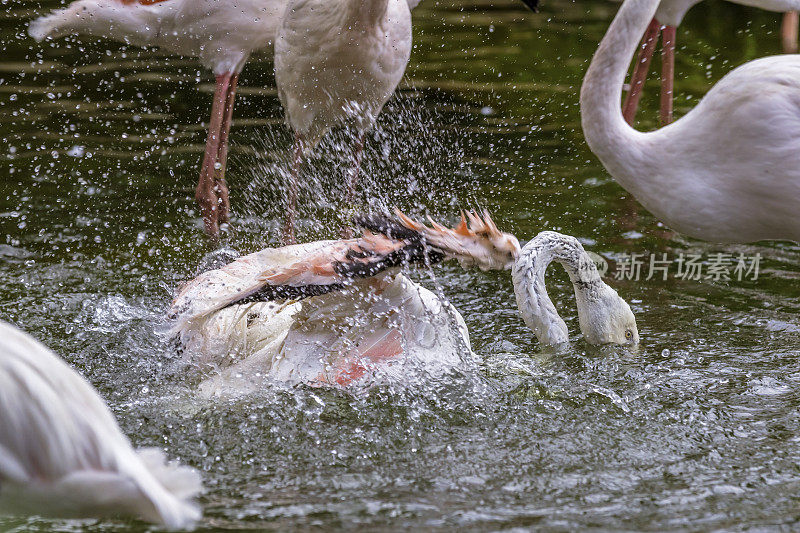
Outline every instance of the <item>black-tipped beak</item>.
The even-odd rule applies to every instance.
[[[539,0],[522,0],[523,3],[532,11],[536,13],[538,13],[538,8]]]

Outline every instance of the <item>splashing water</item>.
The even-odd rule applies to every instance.
[[[582,142],[576,99],[581,76],[615,9],[603,0],[553,1],[531,16],[509,4],[423,3],[415,11],[415,47],[404,85],[367,138],[359,203],[374,208],[392,205],[449,216],[476,203],[489,207],[498,223],[524,240],[547,228],[572,234],[611,263],[608,279],[633,306],[643,339],[640,351],[589,347],[576,337],[572,347],[542,352],[518,316],[508,273],[469,273],[452,264],[408,274],[453,303],[466,319],[477,363],[401,387],[390,384],[354,391],[269,384],[255,394],[211,401],[199,397],[174,344],[163,334],[164,314],[178,283],[194,276],[201,262],[208,268],[277,241],[291,140],[281,118],[268,56],[254,57],[243,73],[228,174],[235,217],[225,245],[234,252],[209,258],[193,196],[210,100],[210,81],[193,61],[106,42],[67,40],[39,46],[24,38],[22,21],[33,15],[30,6],[9,2],[0,7],[0,30],[6,54],[0,70],[0,135],[3,139],[0,193],[0,314],[55,349],[97,387],[136,446],[158,446],[203,472],[206,484],[204,529],[563,529],[652,529],[794,527],[800,474],[798,332],[800,248],[782,242],[722,248],[669,236],[646,211],[635,211]],[[694,8],[682,28],[676,104],[679,115],[694,106],[714,80],[745,60],[779,52],[777,15],[708,1]],[[763,256],[762,273],[756,282],[669,279],[614,280],[610,277],[622,253],[710,254],[719,251]],[[338,235],[342,178],[350,163],[353,138],[337,130],[318,147],[304,168],[300,234],[307,240]],[[143,531],[149,527],[139,522],[54,521],[2,517],[0,530],[51,531]],[[578,325],[568,279],[555,269],[550,274],[550,295],[574,335]],[[643,128],[655,127],[656,91],[648,85],[640,114]]]

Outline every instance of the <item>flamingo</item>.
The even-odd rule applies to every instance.
[[[472,358],[468,331],[463,318],[453,306],[400,273],[398,268],[407,263],[431,264],[452,257],[465,266],[475,265],[483,269],[511,269],[520,314],[544,346],[569,342],[567,327],[546,292],[544,280],[546,268],[553,260],[562,264],[568,272],[575,290],[581,331],[589,344],[636,345],[639,339],[634,316],[626,302],[602,280],[594,264],[577,239],[553,232],[542,232],[522,249],[514,236],[499,231],[490,217],[468,213],[455,229],[423,225],[397,212],[397,218],[367,217],[358,222],[367,230],[357,239],[325,241],[267,249],[239,258],[221,269],[205,272],[181,288],[168,313],[175,321],[173,332],[194,363],[228,367],[200,385],[202,393],[214,396],[229,390],[253,390],[253,376],[260,375],[280,382],[347,387],[356,384],[372,383],[381,376],[401,382],[409,370],[421,367],[432,373],[458,365],[466,352]]]
[[[287,0],[78,0],[61,9],[31,21],[28,33],[37,41],[74,34],[82,34],[107,38],[142,46],[158,46],[176,54],[196,57],[215,75],[216,83],[204,156],[195,196],[200,208],[206,233],[215,240],[219,237],[220,224],[228,223],[230,207],[228,189],[225,179],[229,135],[239,74],[248,58],[254,51],[271,47]]]
[[[660,110],[660,121],[663,126],[673,121],[673,98],[675,50],[677,29],[688,10],[703,0],[661,0],[654,17],[645,31],[640,52],[629,83],[630,88],[623,105],[623,115],[629,124],[633,124],[641,94],[648,73],[650,61],[654,52],[660,32],[662,39],[662,60]],[[800,9],[800,0],[728,0],[734,3],[756,7],[771,11],[783,12]],[[796,24],[791,26],[796,14],[786,13],[782,27],[782,38],[785,46],[789,43],[794,26],[794,51],[796,51]]]
[[[0,323],[0,513],[42,515],[67,518],[80,517],[131,516],[143,518],[171,529],[189,529],[201,517],[200,508],[191,500],[202,491],[200,476],[193,468],[166,463],[163,452],[157,449],[134,450],[107,406],[90,384],[51,351],[26,333],[7,323]]]
[[[583,82],[580,99],[583,131],[588,145],[615,180],[657,217],[673,229],[699,239],[727,243],[775,239],[800,240],[800,213],[797,209],[800,189],[800,56],[786,55],[758,59],[736,68],[717,83],[693,110],[672,124],[648,133],[638,132],[628,125],[622,115],[619,104],[624,77],[643,30],[651,22],[660,0],[625,0],[593,57]]]
[[[282,235],[282,244],[295,244],[295,209],[298,191],[298,177],[304,153],[317,144],[330,128],[346,122],[352,123],[356,131],[352,165],[346,179],[345,206],[352,207],[363,152],[365,132],[372,127],[383,107],[401,81],[410,57],[412,34],[410,11],[420,0],[290,0],[277,34],[275,48],[275,77],[280,100],[286,112],[287,121],[295,134],[292,165],[288,190],[286,217]],[[534,12],[539,0],[521,0]],[[342,235],[346,239],[351,233],[350,228],[343,228]]]

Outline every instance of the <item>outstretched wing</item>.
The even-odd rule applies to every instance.
[[[182,316],[183,320],[199,318],[233,305],[262,301],[274,301],[297,300],[341,290],[355,280],[374,276],[390,268],[417,262],[435,263],[444,259],[443,254],[426,247],[419,235],[408,233],[405,239],[392,238],[366,230],[361,238],[328,242],[313,246],[305,245],[284,248],[295,250],[292,262],[273,263],[261,262],[261,269],[253,273],[253,264],[258,264],[253,254],[241,258],[221,269],[205,273],[188,284],[175,301],[169,315],[176,318],[190,309],[189,316]],[[196,307],[188,297],[190,291],[193,299],[199,298],[204,300],[203,305]],[[206,294],[204,288],[215,291],[213,297]],[[236,279],[237,274],[245,278],[244,282]],[[240,264],[249,263],[245,268],[240,268]]]
[[[513,235],[499,231],[487,211],[481,216],[471,212],[462,212],[461,222],[455,227],[451,229],[438,224],[429,218],[431,227],[407,217],[400,210],[395,210],[396,218],[380,215],[371,215],[357,219],[357,223],[367,229],[384,235],[391,239],[403,239],[421,241],[427,248],[435,250],[448,257],[456,259],[464,266],[477,266],[484,270],[500,270],[510,268],[520,253],[520,246],[518,241]]]
[[[465,265],[477,265],[484,270],[508,268],[519,254],[519,243],[513,235],[500,232],[486,213],[481,217],[472,213],[462,214],[462,221],[455,229],[449,229],[432,222],[432,228],[416,222],[397,210],[396,216],[372,215],[357,218],[356,223],[365,229],[362,238],[311,243],[266,250],[245,256],[218,270],[207,272],[187,284],[173,303],[170,316],[174,318],[180,316],[182,322],[198,319],[230,306],[255,302],[298,300],[340,290],[358,279],[373,277],[391,268],[413,263],[434,264],[448,257],[455,258]]]
[[[272,271],[268,270],[258,277],[256,283],[250,289],[231,296],[221,308],[236,304],[263,301],[301,299],[340,290],[356,279],[372,277],[390,268],[423,261],[437,262],[444,258],[434,250],[429,250],[426,257],[426,250],[420,239],[393,239],[386,236],[365,231],[363,236],[358,239],[339,241],[329,248],[312,255],[287,267]]]

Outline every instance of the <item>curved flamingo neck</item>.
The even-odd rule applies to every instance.
[[[581,108],[582,126],[587,143],[611,174],[627,188],[625,176],[641,174],[641,166],[648,163],[647,151],[643,145],[645,134],[636,131],[625,122],[620,105],[623,85],[632,58],[638,47],[639,40],[652,20],[660,0],[625,0],[598,48],[585,75],[581,91]]]
[[[521,316],[542,344],[555,345],[569,342],[568,330],[564,321],[559,315],[546,290],[545,275],[547,267],[554,261],[562,265],[570,277],[575,293],[579,316],[584,316],[587,307],[594,299],[589,296],[603,283],[592,260],[576,239],[554,232],[545,231],[540,233],[523,248],[513,268],[512,272],[515,294]],[[585,325],[581,322],[582,330]]]

